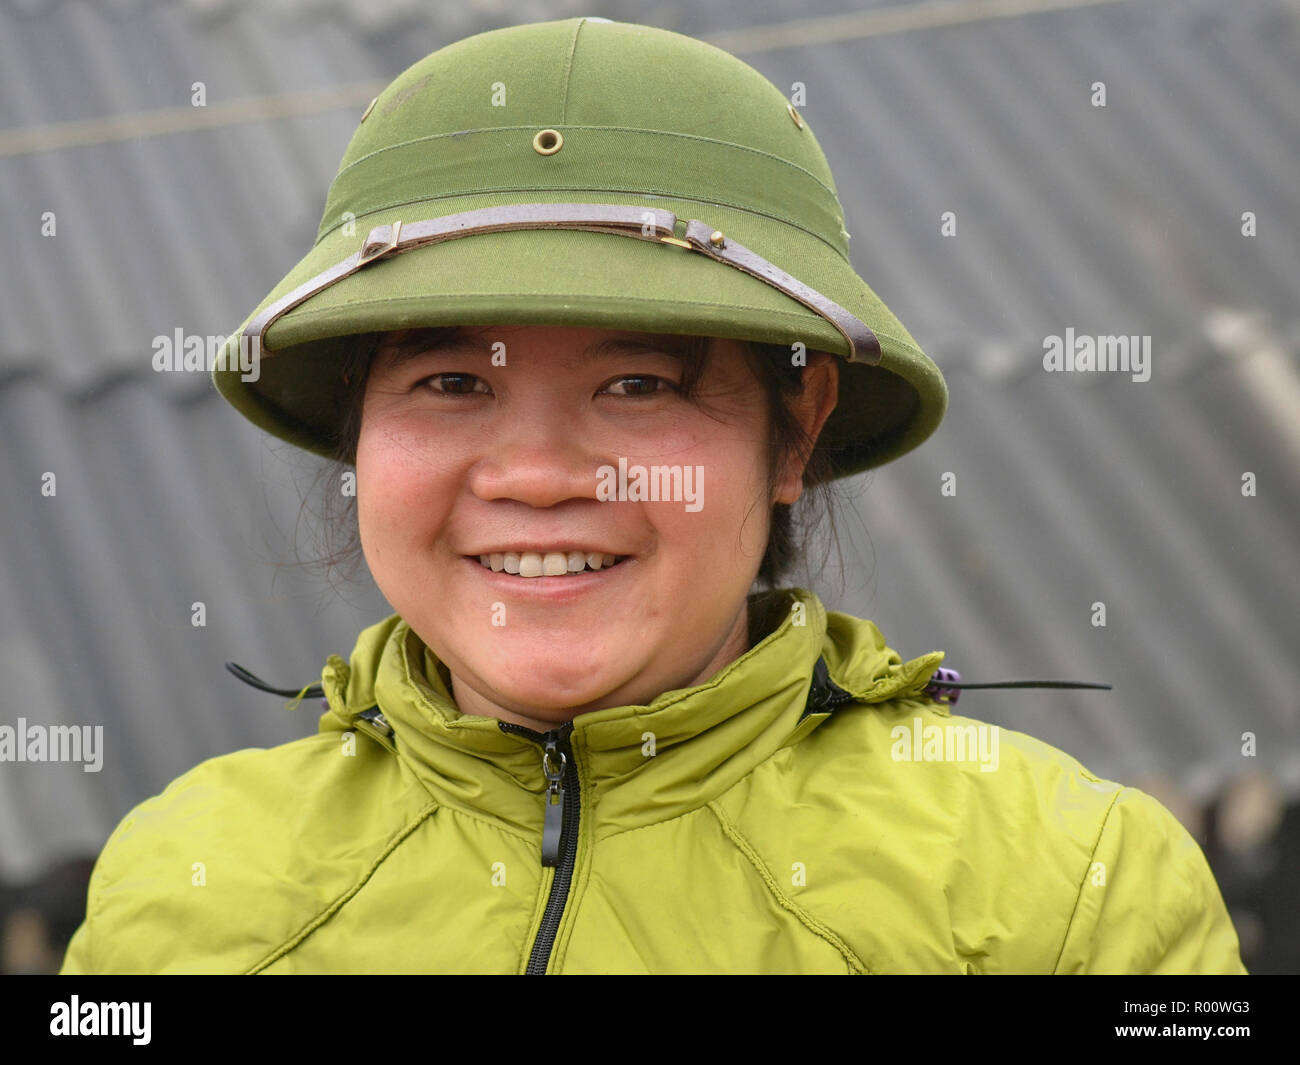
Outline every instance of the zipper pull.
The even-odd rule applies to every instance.
[[[567,765],[567,755],[560,749],[559,732],[547,732],[542,761],[543,772],[548,782],[545,798],[544,828],[542,842],[542,866],[557,866],[559,862],[560,845],[563,827],[564,795],[563,778]]]

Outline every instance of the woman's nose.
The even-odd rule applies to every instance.
[[[594,451],[583,444],[581,433],[571,417],[552,413],[544,417],[512,420],[492,440],[489,454],[472,467],[469,478],[471,490],[482,500],[513,499],[537,507],[546,507],[574,498],[595,498],[599,467],[604,460],[597,457]]]

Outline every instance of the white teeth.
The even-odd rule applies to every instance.
[[[542,576],[557,576],[611,568],[618,560],[618,556],[596,552],[575,551],[566,552],[558,551],[545,552],[527,551],[484,554],[477,557],[480,564],[496,572],[503,572],[528,578]]]

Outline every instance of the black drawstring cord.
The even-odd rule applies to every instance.
[[[960,682],[960,675],[956,670],[939,667],[922,693],[936,701],[952,705],[958,701],[960,689],[1028,688],[1075,689],[1091,689],[1112,690],[1114,685],[1098,682],[1080,682],[1055,680],[1041,681],[1015,681],[984,683]]]
[[[324,691],[320,683],[309,685],[301,689],[283,689],[274,687],[259,678],[243,667],[233,662],[226,662],[225,667],[235,676],[245,683],[255,688],[268,693],[290,698],[300,699],[309,697],[324,698]]]
[[[326,698],[321,683],[312,684],[298,690],[276,688],[266,683],[246,669],[233,662],[226,662],[225,666],[234,675],[242,681],[257,689],[268,693],[290,698],[295,701],[287,708],[292,710],[297,708],[303,698]],[[393,736],[393,729],[376,705],[364,711],[360,712],[357,716],[373,724],[389,737]]]
[[[1102,689],[1109,690],[1113,688],[1111,684],[1096,682],[1044,681],[1010,681],[1006,682],[982,683],[962,683],[948,682],[943,686],[964,689],[1015,688],[1055,688]]]

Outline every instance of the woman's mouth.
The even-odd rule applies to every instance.
[[[523,550],[479,555],[476,560],[486,569],[527,578],[573,576],[581,573],[607,570],[623,562],[629,556],[619,556],[601,552],[567,551],[535,551]]]

